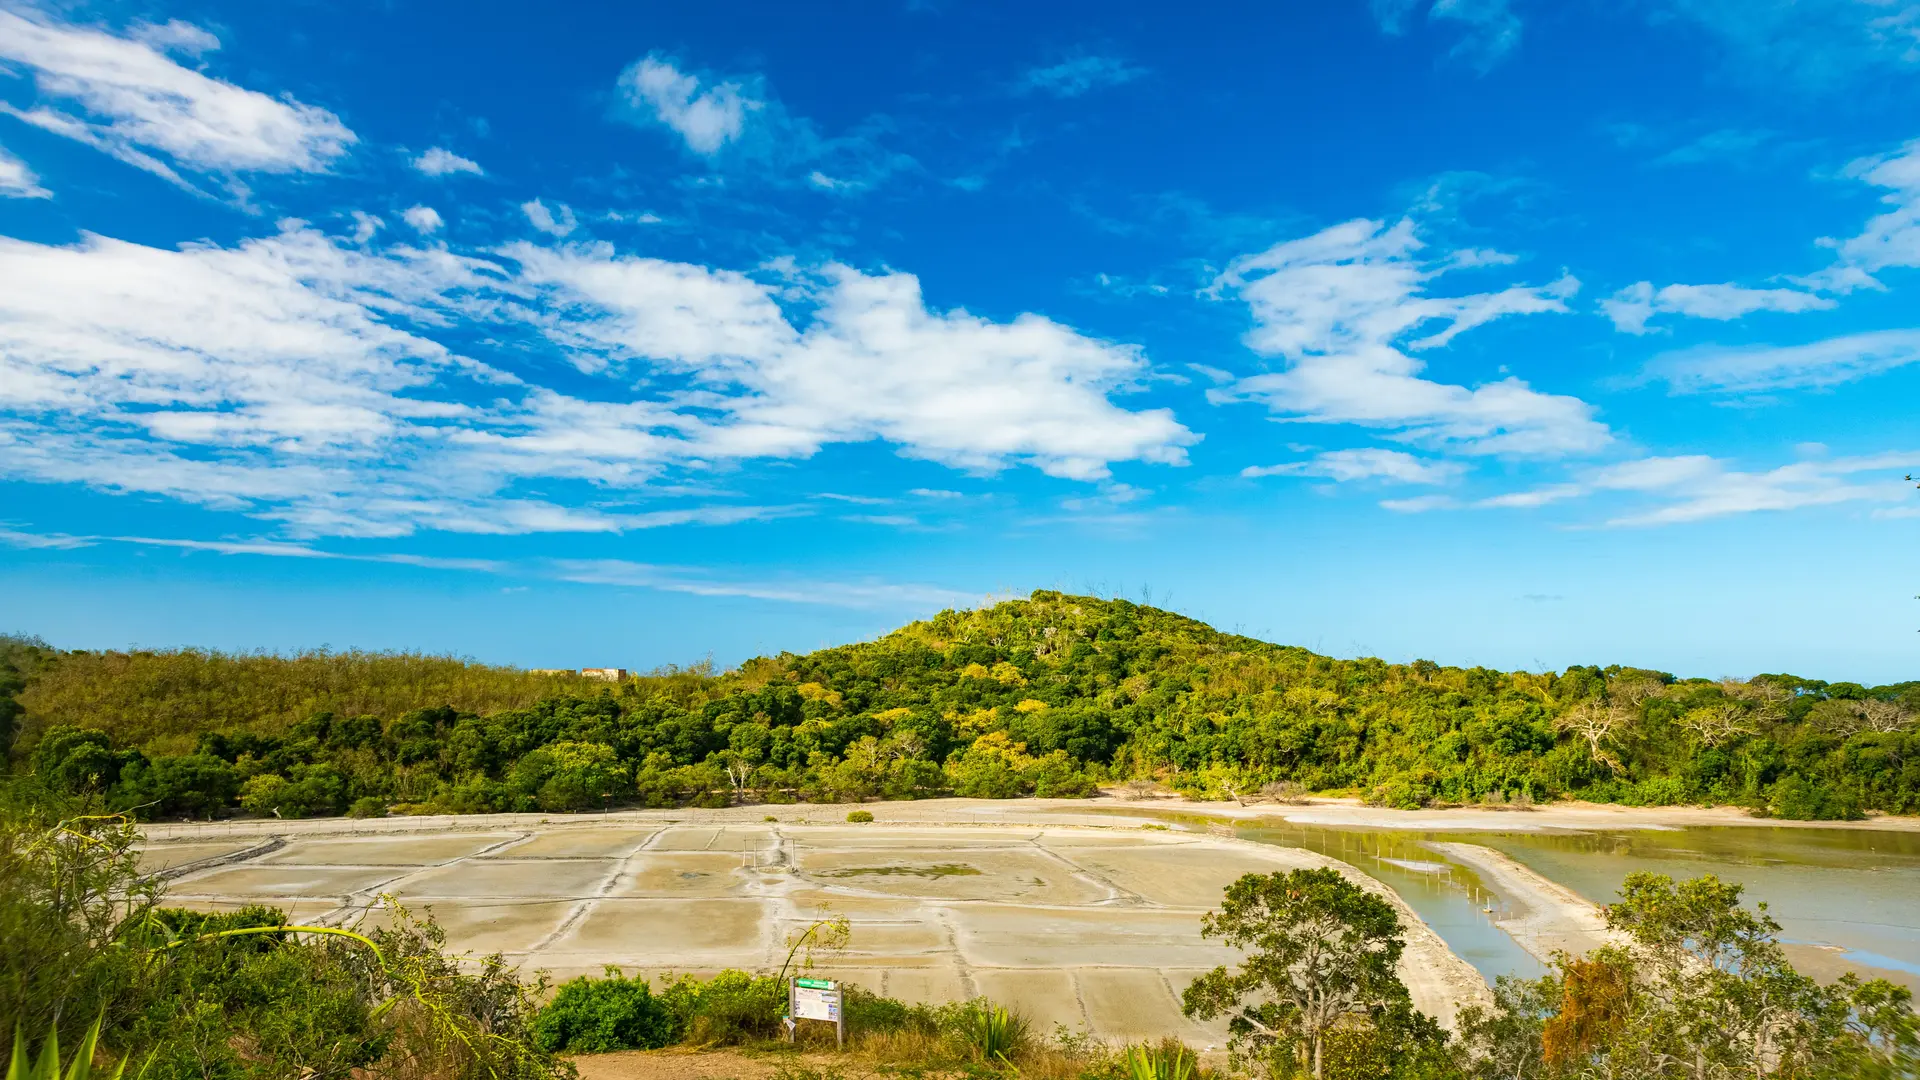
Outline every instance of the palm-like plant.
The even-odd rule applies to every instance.
[[[96,1018],[77,1048],[65,1071],[61,1070],[57,1029],[51,1029],[37,1057],[30,1063],[23,1034],[17,1026],[5,1080],[94,1080],[93,1063],[103,1017]],[[120,1080],[126,1065],[124,1058],[111,1072],[103,1073],[100,1080]]]
[[[1191,1080],[1194,1072],[1194,1060],[1183,1045],[1174,1040],[1166,1040],[1159,1044],[1144,1044],[1128,1048],[1124,1056],[1128,1080]]]

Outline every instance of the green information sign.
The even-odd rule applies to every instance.
[[[794,983],[799,987],[813,989],[835,989],[835,982],[828,980],[801,978],[797,978]]]

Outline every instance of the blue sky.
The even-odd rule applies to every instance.
[[[943,607],[1049,586],[1160,602],[1224,627],[1334,653],[1538,669],[1617,661],[1706,676],[1775,671],[1878,682],[1916,676],[1920,434],[1920,4],[1907,0],[1383,0],[1305,5],[855,3],[849,5],[0,3],[0,624],[68,646],[409,647],[537,666],[721,661],[866,637]]]

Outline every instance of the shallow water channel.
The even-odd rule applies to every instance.
[[[1836,971],[1817,969],[1820,958],[1920,987],[1920,834],[1820,828],[1747,826],[1593,831],[1435,832],[1295,825],[1278,820],[1230,825],[1234,834],[1246,840],[1307,849],[1354,864],[1392,887],[1459,954],[1491,981],[1499,975],[1537,976],[1544,968],[1493,922],[1508,904],[1470,869],[1429,848],[1427,843],[1449,841],[1491,847],[1598,904],[1610,903],[1628,872],[1646,870],[1682,878],[1711,874],[1746,887],[1747,902],[1765,901],[1788,943],[1809,948],[1794,950],[1796,964],[1815,963],[1815,975],[1829,979]],[[1223,830],[1228,823],[1193,815],[1177,815],[1186,828]]]
[[[1765,901],[1789,942],[1820,947],[1858,967],[1901,978],[1911,986],[1920,974],[1920,834],[1813,828],[1735,826],[1561,834],[1506,833],[1456,838],[1495,848],[1597,903],[1611,901],[1627,873],[1644,869],[1681,878],[1708,873],[1745,886],[1747,901]]]

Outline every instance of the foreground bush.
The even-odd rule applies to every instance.
[[[447,955],[442,929],[390,902],[382,929],[289,930],[284,913],[262,906],[216,915],[164,908],[162,882],[139,873],[133,823],[17,784],[0,784],[0,1016],[12,1021],[0,1033],[15,1056],[41,1051],[22,1040],[72,1045],[87,1018],[101,1017],[100,1043],[139,1065],[128,1073],[146,1080],[328,1080],[432,1077],[447,1080],[550,1080],[571,1070],[534,1042],[530,1026],[541,987],[522,984],[497,956],[476,960]]]
[[[610,968],[606,979],[581,977],[563,984],[551,1003],[538,1013],[532,1027],[535,1043],[545,1051],[587,1053],[659,1048],[677,1041],[681,1029],[666,1003],[652,994],[646,980],[621,978],[617,969]]]

